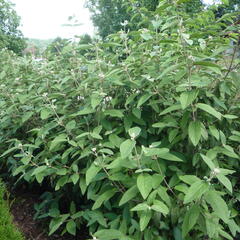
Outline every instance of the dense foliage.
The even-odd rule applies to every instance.
[[[16,12],[13,8],[13,5],[7,0],[0,0],[0,49],[2,48],[6,48],[13,51],[18,54],[21,54],[23,49],[26,47],[26,44],[21,32],[18,28],[20,24],[20,20]]]
[[[231,24],[236,20],[234,14],[228,14],[216,21],[214,13],[210,10],[203,11],[193,17],[188,15],[179,1],[162,0],[154,12],[140,9],[134,10],[137,17],[144,20],[146,28],[136,31],[128,31],[127,23],[123,25],[124,30],[110,36],[107,42],[97,41],[90,44],[69,44],[64,46],[60,54],[40,62],[25,58],[18,58],[3,49],[0,55],[2,64],[0,68],[1,144],[1,165],[8,169],[10,175],[18,177],[18,183],[25,182],[48,186],[48,190],[42,197],[42,203],[38,205],[36,217],[50,219],[50,235],[59,230],[75,235],[78,229],[86,225],[94,239],[107,240],[115,239],[126,240],[177,240],[210,239],[214,240],[233,239],[240,231],[239,203],[240,199],[239,174],[240,141],[239,100],[240,75],[239,66],[240,60],[236,58],[237,44],[233,48],[233,54],[227,55],[230,41],[237,43],[239,26]],[[78,53],[83,50],[87,52],[83,55]]]
[[[4,200],[6,193],[5,187],[1,181],[0,182],[0,232],[1,240],[22,240],[24,239],[20,232],[16,230],[16,228],[13,223],[12,220],[12,218],[10,214],[9,208],[6,201]]]

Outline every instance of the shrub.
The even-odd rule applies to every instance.
[[[18,181],[36,182],[49,185],[54,191],[43,194],[44,201],[37,207],[37,216],[50,218],[50,234],[61,228],[63,233],[68,232],[73,235],[85,223],[95,238],[103,240],[114,239],[156,240],[176,239],[233,239],[239,231],[239,167],[239,85],[239,60],[232,56],[230,64],[225,63],[225,50],[229,48],[229,40],[237,41],[235,33],[229,38],[223,38],[222,26],[227,32],[234,27],[229,25],[234,16],[229,14],[223,16],[217,23],[211,10],[206,10],[191,19],[181,8],[181,4],[174,1],[161,1],[155,13],[149,13],[149,17],[143,19],[149,28],[129,33],[125,24],[123,31],[110,36],[108,42],[98,41],[89,45],[66,45],[60,55],[38,64],[19,58],[14,60],[4,51],[0,56],[5,63],[0,76],[2,84],[1,97],[2,117],[1,122],[2,164],[7,165],[11,175],[18,176]],[[89,53],[82,56],[76,55],[79,49],[89,49]]]

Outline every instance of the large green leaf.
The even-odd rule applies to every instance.
[[[189,188],[187,193],[184,198],[184,204],[186,204],[198,199],[209,189],[209,185],[206,182],[202,181],[196,181],[198,182],[194,182]]]
[[[89,185],[92,180],[97,174],[101,169],[100,167],[95,165],[95,163],[91,163],[93,164],[87,169],[86,174],[86,185]]]
[[[140,216],[140,230],[143,231],[144,231],[144,230],[148,225],[150,221],[152,216],[152,212],[148,210],[143,212],[142,212]]]
[[[150,175],[148,174],[140,174],[137,179],[137,186],[143,198],[146,199],[150,192],[151,192],[152,188],[152,179]]]
[[[113,197],[116,192],[116,190],[115,189],[111,189],[109,190],[108,190],[99,196],[96,200],[92,208],[92,210],[94,210],[100,207],[101,207],[101,206],[104,202],[109,200],[109,199]]]
[[[133,140],[127,139],[129,140],[125,140],[122,144],[121,142],[120,149],[121,157],[124,158],[125,158],[129,157],[136,144],[137,143]]]
[[[133,186],[124,193],[119,203],[119,207],[120,206],[126,203],[132,199],[137,195],[138,191],[137,185],[136,187],[135,185]]]
[[[180,96],[180,102],[183,110],[184,109],[187,107],[196,99],[197,95],[198,92],[196,91],[186,91],[188,92],[183,92]]]
[[[197,105],[196,103],[197,108],[199,108],[204,111],[210,114],[220,120],[221,120],[222,114],[217,111],[212,107],[209,105],[202,103],[198,103]]]
[[[182,237],[185,238],[188,233],[194,226],[197,222],[200,212],[200,209],[198,205],[193,205],[186,213],[184,217],[184,220],[182,226]]]
[[[232,184],[230,180],[225,176],[222,174],[217,174],[216,176],[221,183],[228,189],[231,194],[232,192]],[[221,173],[221,170],[220,171]]]
[[[169,208],[162,202],[158,200],[156,200],[152,203],[154,204],[151,206],[152,209],[158,212],[162,213],[166,215],[169,213]]]
[[[201,122],[199,121],[194,121],[190,122],[188,129],[188,134],[190,139],[194,146],[198,146],[197,145],[199,142],[201,138]]]
[[[205,195],[205,199],[211,206],[216,215],[220,218],[226,223],[228,223],[229,219],[229,212],[228,207],[226,203],[219,193],[215,191],[210,191]]]
[[[95,233],[94,236],[98,238],[96,239],[103,240],[112,240],[119,239],[125,236],[124,235],[124,234],[118,230],[114,229],[102,229],[104,230],[100,230]]]

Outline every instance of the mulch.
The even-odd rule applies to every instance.
[[[54,234],[48,237],[48,223],[38,220],[34,219],[35,212],[34,207],[35,204],[40,202],[40,196],[41,195],[27,192],[16,192],[14,191],[11,195],[12,200],[10,200],[10,209],[13,216],[13,221],[16,226],[23,234],[27,240],[85,240],[89,239],[87,236],[87,229],[80,233],[76,237],[69,234],[65,234],[62,236],[59,234]]]

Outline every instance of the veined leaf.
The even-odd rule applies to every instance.
[[[97,174],[100,170],[101,169],[98,165],[97,167],[93,162],[92,165],[87,169],[86,174],[86,185],[89,185],[91,181]]]
[[[169,208],[162,202],[158,200],[156,200],[152,203],[154,204],[151,206],[152,209],[158,212],[162,213],[166,215],[169,213]]]
[[[180,96],[180,104],[181,102],[182,109],[184,109],[190,105],[196,98],[198,93],[197,91],[186,91],[188,92],[183,92]]]
[[[177,156],[169,152],[164,154],[159,155],[160,158],[166,160],[179,162],[183,162],[183,160]]]
[[[146,203],[141,203],[137,205],[130,210],[132,211],[142,211],[149,210],[151,207]]]
[[[152,216],[152,212],[148,210],[149,211],[145,211],[141,213],[140,218],[140,230],[143,231],[144,231],[144,230],[147,226],[149,222],[150,221]]]
[[[137,109],[138,108],[141,106],[152,97],[152,94],[146,93],[148,94],[143,95],[139,100],[137,105]]]
[[[104,111],[105,116],[106,115],[110,115],[108,116],[114,117],[123,118],[124,116],[122,111],[121,110],[111,109],[112,110],[108,110]]]
[[[215,166],[211,159],[206,156],[202,154],[200,154],[205,163],[206,163],[211,170],[212,170],[216,167]]]
[[[150,175],[148,174],[140,174],[137,179],[137,186],[143,198],[146,199],[150,192],[151,192],[152,188],[152,179]]]
[[[132,152],[132,151],[136,144],[136,142],[132,140],[129,139],[127,140],[122,143],[121,142],[120,149],[121,157],[123,158],[127,158]]]
[[[200,213],[200,209],[198,205],[193,205],[186,213],[184,219],[182,227],[182,237],[185,238],[189,231],[193,228],[197,221]]]
[[[207,61],[197,61],[199,62],[194,62],[194,65],[204,66],[209,67],[213,67],[221,69],[221,66],[211,62]]]
[[[230,191],[231,194],[232,192],[232,186],[231,182],[227,177],[222,174],[221,175],[221,171],[220,169],[220,174],[217,174],[216,176],[219,181]]]
[[[212,107],[209,105],[202,103],[198,103],[197,105],[196,103],[197,108],[199,108],[204,111],[210,114],[220,120],[221,120],[222,114],[217,111]]]
[[[222,197],[215,191],[209,191],[205,196],[205,200],[210,204],[214,211],[216,215],[220,218],[226,223],[228,223],[229,219],[229,212],[228,207],[226,203]]]
[[[76,234],[76,224],[74,220],[73,219],[71,220],[67,223],[66,228],[68,232],[69,233],[75,236]]]
[[[186,204],[198,199],[209,189],[209,185],[206,182],[202,181],[198,181],[194,183],[189,187],[189,188],[187,193],[184,198],[184,204]]]
[[[191,185],[196,182],[201,180],[196,176],[194,175],[185,175],[183,176],[179,176],[179,179],[188,184]]]
[[[95,112],[95,110],[90,108],[84,108],[83,110],[79,111],[78,112],[71,115],[71,116],[75,117],[76,116],[86,115],[91,114]]]
[[[159,156],[164,155],[169,152],[169,149],[167,148],[147,148],[143,147],[143,151],[145,156],[155,156],[153,155]]]
[[[181,109],[181,105],[179,104],[175,104],[177,105],[173,105],[167,108],[163,111],[159,114],[162,115],[163,115],[168,113],[174,111]]]
[[[100,195],[96,200],[92,208],[92,210],[94,210],[100,207],[103,203],[103,202],[107,201],[112,197],[113,197],[116,192],[116,190],[115,189],[111,189],[107,191]]]
[[[198,146],[197,145],[201,138],[201,122],[199,121],[193,121],[191,122],[190,123],[188,129],[188,134],[190,139],[194,146]]]
[[[104,230],[100,230],[95,233],[94,236],[98,238],[96,239],[103,240],[112,240],[119,239],[125,236],[123,233],[118,230],[114,229],[102,229]]]
[[[127,190],[123,195],[119,203],[119,207],[120,206],[126,203],[132,199],[137,195],[138,191],[137,185],[136,187],[134,184],[134,186]]]

